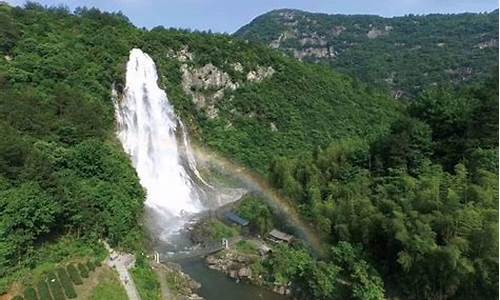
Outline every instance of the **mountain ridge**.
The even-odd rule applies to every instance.
[[[351,15],[314,13],[292,9],[277,9],[259,16],[236,31],[233,35],[246,40],[262,43],[272,48],[278,49],[300,60],[311,62],[326,64],[343,73],[351,75],[366,83],[388,90],[396,98],[413,98],[426,89],[442,85],[460,86],[464,83],[479,80],[485,76],[498,61],[498,25],[498,9],[487,13],[437,14],[384,17],[373,15]]]

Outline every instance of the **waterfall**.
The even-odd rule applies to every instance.
[[[171,234],[181,229],[187,217],[204,209],[202,198],[204,193],[197,185],[197,180],[209,186],[202,178],[197,168],[185,130],[180,119],[176,116],[164,90],[159,87],[157,83],[158,77],[155,64],[150,56],[138,49],[131,49],[128,64],[127,62],[126,83],[122,99],[115,99],[115,108],[118,127],[118,136],[126,153],[128,153],[140,179],[140,183],[146,190],[146,206],[152,209],[162,221],[164,234]],[[183,136],[178,141],[176,132],[179,128],[178,134]]]

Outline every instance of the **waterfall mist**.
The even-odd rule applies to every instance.
[[[138,49],[131,49],[127,66],[126,85],[121,99],[115,99],[115,107],[118,126],[118,136],[125,150],[129,155],[140,179],[141,185],[145,188],[147,196],[145,203],[155,221],[160,228],[156,228],[159,238],[166,239],[180,230],[190,216],[201,211],[206,208],[207,193],[199,186],[198,182],[208,186],[197,169],[195,159],[190,151],[189,140],[182,124],[176,115],[172,106],[169,102],[166,93],[157,84],[158,77],[156,67],[150,56]]]

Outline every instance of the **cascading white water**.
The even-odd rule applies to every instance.
[[[130,156],[141,182],[147,193],[146,205],[151,208],[165,220],[163,231],[167,236],[178,231],[186,220],[184,216],[204,210],[201,199],[202,193],[191,176],[193,173],[200,181],[204,182],[199,173],[192,155],[186,134],[169,101],[166,94],[157,84],[158,77],[156,67],[152,59],[139,49],[131,49],[128,64],[127,62],[126,83],[122,100],[115,99],[115,106],[118,125],[118,136],[125,150]],[[179,146],[176,136],[176,128],[181,127],[183,149],[187,158],[182,157],[183,152]]]

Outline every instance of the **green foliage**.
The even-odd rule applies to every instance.
[[[151,267],[146,257],[138,255],[135,267],[131,271],[132,276],[141,297],[141,299],[159,300],[161,295],[160,287],[160,283],[158,277]]]
[[[18,295],[16,295],[16,296],[11,299],[14,300],[24,300],[24,298],[22,296]],[[35,299],[37,298],[32,298]]]
[[[94,264],[96,267],[100,267],[102,265],[101,260],[97,259],[96,259],[94,263]]]
[[[309,266],[309,270],[307,272],[307,287],[310,291],[310,294],[316,299],[340,299],[340,295],[343,287],[338,286],[339,268],[333,264],[329,263],[321,262],[316,263]]]
[[[398,169],[406,171],[412,174],[418,174],[420,169],[425,165],[426,161],[432,152],[432,144],[431,131],[428,125],[415,119],[407,118],[403,118],[393,123],[390,130],[390,134],[378,141],[373,151],[375,154],[373,159],[374,167],[382,173],[386,170],[394,170]]]
[[[52,295],[54,299],[55,300],[65,300],[66,298],[64,294],[63,289],[60,283],[58,278],[54,272],[49,272],[47,275],[47,282],[49,286]]]
[[[82,278],[81,278],[79,273],[77,269],[74,264],[71,264],[67,266],[67,271],[71,280],[75,285],[79,285],[83,284]]]
[[[208,237],[213,240],[220,240],[224,238],[229,238],[237,236],[239,233],[238,229],[234,227],[229,226],[221,222],[216,219],[212,219],[206,224],[208,232]]]
[[[343,242],[333,248],[332,255],[325,260],[316,260],[304,249],[299,246],[293,247],[281,244],[274,248],[270,257],[261,262],[255,263],[252,267],[258,274],[274,284],[285,285],[291,284],[298,294],[299,298],[328,299],[365,299],[380,300],[384,299],[384,289],[382,280],[375,270],[364,260],[359,251],[346,242]]]
[[[257,255],[260,253],[259,252],[255,245],[245,240],[241,240],[233,246],[234,249],[240,253],[252,255]]]
[[[498,62],[498,10],[488,13],[480,13],[416,15],[388,18],[364,15],[331,15],[284,9],[272,11],[256,18],[251,23],[240,28],[234,35],[241,38],[274,45],[284,52],[292,55],[299,56],[305,61],[330,65],[336,70],[350,75],[354,75],[362,81],[370,83],[374,87],[388,89],[397,97],[403,96],[413,98],[422,91],[432,86],[459,85],[466,81],[478,81],[486,77]]]
[[[267,267],[272,270],[273,281],[279,284],[286,285],[294,279],[304,276],[308,266],[313,262],[313,258],[303,249],[296,249],[283,245],[278,245],[274,250],[273,248],[272,256],[266,263]]]
[[[99,282],[99,283],[93,291],[90,300],[127,300],[128,298],[126,292],[119,281],[113,276],[112,278],[103,280]]]
[[[81,239],[91,245],[99,238],[107,238],[112,244],[124,246],[139,245],[136,238],[142,234],[137,221],[142,213],[144,194],[133,168],[114,137],[113,108],[110,98],[112,82],[122,80],[127,53],[139,32],[120,15],[104,13],[94,10],[79,10],[78,16],[63,9],[47,8],[31,3],[23,9],[0,4],[0,50],[2,58],[0,62],[0,252],[0,293],[5,291],[10,281],[45,261],[54,261],[54,257],[39,256],[40,247],[67,235]],[[61,250],[58,254],[67,256],[72,254]]]
[[[262,199],[255,196],[247,196],[241,200],[241,203],[237,209],[238,214],[245,219],[249,221],[252,231],[256,232],[263,235],[269,231],[273,228],[273,216],[271,210],[266,203]]]
[[[11,14],[11,8],[2,4],[0,7],[0,51],[4,53],[9,53],[16,42],[19,38],[21,34],[19,28]]]
[[[14,189],[10,189],[0,192],[0,205],[3,209],[0,212],[1,219],[0,224],[2,235],[1,243],[7,246],[0,253],[2,256],[0,259],[1,267],[0,275],[5,276],[9,273],[9,261],[5,258],[21,253],[35,241],[45,234],[49,232],[54,225],[59,209],[48,194],[35,182],[23,184]]]
[[[378,300],[385,299],[383,282],[375,270],[362,258],[361,251],[355,248],[350,244],[346,242],[340,242],[337,246],[332,249],[332,259],[333,263],[340,267],[345,276],[349,279],[352,294],[350,297],[351,299],[368,300]]]
[[[49,288],[46,282],[44,281],[40,281],[37,285],[38,294],[39,296],[39,300],[53,300],[53,299],[49,291]]]
[[[185,292],[190,290],[189,283],[186,279],[180,272],[175,271],[171,271],[166,273],[165,280],[166,278],[166,283],[170,291],[177,295],[181,295],[185,294],[187,293]]]
[[[87,261],[86,265],[88,270],[90,271],[94,271],[96,266],[95,265],[92,261]]]
[[[80,274],[82,278],[88,278],[89,274],[88,274],[89,272],[86,266],[82,263],[78,263],[77,266],[79,271],[79,275]]]
[[[20,266],[6,276],[0,278],[0,290],[7,290],[9,287],[9,283],[16,280],[21,282],[25,286],[31,285],[45,278],[46,273],[56,270],[57,267],[75,259],[79,259],[83,257],[94,257],[102,259],[107,255],[106,249],[99,243],[92,243],[79,239],[74,239],[71,235],[60,239],[55,242],[46,243],[38,248],[30,255],[29,260],[26,260],[27,266]]]
[[[482,83],[472,87],[468,87],[458,92],[442,89],[435,89],[428,91],[411,103],[409,110],[413,116],[422,120],[428,124],[432,130],[434,159],[438,161],[447,170],[451,171],[458,162],[465,158],[469,158],[477,148],[488,149],[495,149],[498,145],[498,94],[494,91],[498,91],[498,74],[494,73],[492,77]]]
[[[37,296],[35,289],[32,287],[26,287],[24,291],[24,299],[29,300],[36,300],[38,299]]]
[[[487,83],[459,93],[427,94],[410,105],[409,113],[412,117],[401,118],[394,122],[386,136],[368,146],[352,141],[337,143],[297,160],[278,159],[271,165],[270,178],[273,184],[296,202],[304,216],[317,226],[334,247],[330,261],[341,269],[340,276],[350,284],[351,290],[347,298],[362,299],[380,299],[384,297],[384,286],[375,269],[381,274],[386,283],[396,286],[404,299],[491,299],[498,288],[498,143],[491,140],[498,135],[498,84]],[[480,124],[489,131],[473,134],[471,124]],[[480,122],[479,115],[470,113],[477,110],[483,111],[486,118]],[[344,243],[361,244],[363,251]]]
[[[73,299],[77,297],[77,295],[72,282],[68,274],[64,268],[58,268],[57,270],[57,274],[60,280],[62,286],[66,295],[69,299]]]

